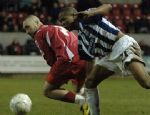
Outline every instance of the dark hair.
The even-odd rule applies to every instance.
[[[78,12],[77,11],[75,8],[71,7],[66,7],[62,9],[59,14],[59,19],[62,17],[69,15],[72,15]]]

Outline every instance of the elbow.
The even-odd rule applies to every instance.
[[[112,9],[112,5],[110,4],[105,4],[105,7],[107,8],[108,14]]]
[[[110,4],[108,4],[109,10],[110,12],[112,9],[112,5]]]
[[[103,4],[102,6],[98,7],[98,11],[101,15],[105,15],[109,14],[112,9],[112,5],[110,4]]]
[[[112,5],[110,4],[106,4],[108,5],[108,9],[111,10],[112,10]]]

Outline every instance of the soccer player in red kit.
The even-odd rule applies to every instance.
[[[43,24],[39,19],[39,18],[33,15],[29,15],[23,22],[23,27],[26,31],[32,37],[40,51],[47,63],[47,64],[51,66],[51,68],[48,74],[48,76],[45,84],[44,95],[49,98],[66,102],[81,104],[79,105],[83,107],[83,105],[88,106],[84,104],[85,102],[85,98],[83,95],[76,93],[76,94],[72,92],[65,89],[62,89],[61,86],[66,83],[67,83],[68,80],[74,79],[77,81],[78,85],[78,89],[81,89],[82,86],[84,82],[86,75],[86,62],[84,61],[79,59],[78,50],[78,43],[77,45],[78,40],[76,36],[71,32],[60,26],[52,25],[43,25]],[[88,107],[83,109],[83,114],[85,115],[89,115],[89,111]]]

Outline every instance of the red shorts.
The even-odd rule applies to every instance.
[[[51,84],[55,84],[56,86],[56,84],[61,85],[68,82],[68,81],[73,79],[77,82],[84,82],[84,81],[86,77],[86,62],[83,60],[79,60],[73,63],[69,62],[66,62],[60,65],[59,68],[60,69],[56,69],[52,67],[49,73],[48,72],[47,82]]]

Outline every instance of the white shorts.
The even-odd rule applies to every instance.
[[[98,65],[102,66],[108,69],[109,70],[113,71],[117,73],[121,73],[126,74],[128,70],[126,67],[126,64],[132,62],[130,61],[134,60],[138,61],[144,64],[144,62],[142,58],[141,57],[141,50],[139,45],[138,44],[133,38],[126,35],[124,36],[117,41],[112,48],[112,52],[107,55],[104,57],[100,59],[101,58],[96,58],[95,60],[95,64]]]

